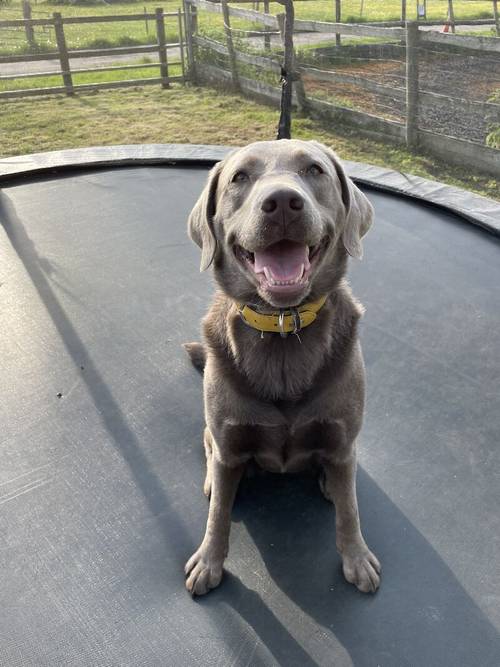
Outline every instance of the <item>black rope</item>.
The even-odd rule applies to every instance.
[[[280,116],[278,126],[277,139],[291,139],[291,123],[292,97],[294,74],[293,64],[294,59],[293,46],[293,38],[294,8],[292,0],[277,0],[285,6],[285,12],[283,32],[284,52],[284,61],[281,70],[281,87]]]

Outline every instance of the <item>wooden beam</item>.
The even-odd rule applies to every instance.
[[[143,21],[146,19],[151,20],[156,20],[156,13],[145,12],[140,14],[124,14],[114,15],[92,16],[85,16],[69,17],[63,18],[63,23],[67,25],[74,24],[94,23],[111,22]],[[166,18],[177,18],[177,12],[164,12],[163,15]]]
[[[239,89],[238,74],[238,70],[235,55],[230,23],[230,15],[227,0],[221,0],[224,23],[224,28],[230,66],[232,77],[233,88],[237,91]]]
[[[129,65],[121,65],[105,67],[84,68],[72,69],[71,71],[72,75],[84,73],[115,71],[149,68],[158,68],[158,63],[141,64]],[[18,74],[0,75],[0,81],[37,78],[51,76],[60,76],[60,71],[48,71],[46,72],[38,72]],[[181,64],[180,62],[170,63],[173,64]]]
[[[453,4],[453,0],[448,0],[448,22],[451,27],[451,30],[454,35],[455,32],[455,21]]]
[[[467,49],[500,53],[500,39],[496,37],[487,37],[463,35],[456,35],[441,33],[433,31],[421,32],[419,40],[423,44],[438,44],[443,45],[456,46]]]
[[[15,27],[24,27],[28,23],[32,26],[53,26],[53,19],[10,19],[8,20],[0,20],[0,28]]]
[[[83,91],[81,92],[105,89],[114,89],[124,87],[133,87],[156,84],[162,83],[162,79],[157,77],[155,78],[148,78],[133,80],[129,80],[114,82],[106,82],[91,84],[80,84],[72,87],[75,92]],[[44,95],[57,94],[65,92],[65,87],[46,87],[48,88],[31,89],[0,92],[0,98],[9,98]],[[170,76],[168,82],[180,82],[185,80],[183,76]]]
[[[168,65],[166,45],[165,27],[162,8],[156,8],[155,13],[156,30],[160,65],[160,74],[162,81],[162,88],[169,88],[168,71]]]
[[[180,51],[181,65],[182,75],[184,76],[186,73],[185,63],[184,50],[183,20],[182,22],[183,12],[178,8],[178,24]]]
[[[281,71],[281,67],[280,63],[270,57],[253,55],[238,51],[235,50],[235,57],[237,61],[254,66],[256,66],[271,72],[279,74]],[[223,55],[228,56],[229,52],[226,46],[214,40],[198,36],[192,38],[195,44],[203,48],[207,48]]]
[[[493,0],[493,10],[494,22],[495,24],[497,37],[500,37],[500,24],[498,8],[498,4],[497,0]]]
[[[25,20],[24,24],[27,42],[33,50],[36,46],[35,36],[33,26],[30,20],[32,16],[31,4],[30,4],[29,0],[23,0],[22,4],[23,16]]]
[[[418,51],[419,39],[419,29],[417,21],[407,22],[406,51],[406,143],[409,150],[414,151],[418,145],[418,105],[419,83],[419,55]]]
[[[62,16],[58,11],[53,14],[53,20],[56,39],[59,55],[62,76],[66,92],[69,96],[73,94],[73,85],[68,53],[62,21]]]
[[[341,0],[335,0],[335,22],[337,23],[341,23],[342,19],[341,18]],[[341,46],[341,35],[338,31],[335,35],[336,46],[338,47]]]
[[[368,25],[360,25],[314,21],[296,19],[295,24],[295,32],[304,32],[339,33],[345,35],[353,35],[379,37],[391,40],[400,40],[405,38],[405,29],[396,27],[391,28]]]
[[[364,90],[392,97],[399,100],[405,100],[406,96],[405,88],[397,88],[387,85],[379,83],[363,77],[308,67],[300,67],[301,73],[316,80],[334,83],[338,83],[358,86]]]

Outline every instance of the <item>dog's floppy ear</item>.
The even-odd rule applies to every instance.
[[[189,216],[188,221],[188,232],[189,236],[201,249],[201,258],[200,271],[206,270],[211,264],[215,256],[217,248],[217,242],[214,231],[213,224],[213,218],[216,208],[216,195],[219,176],[222,169],[222,162],[218,162],[212,169],[209,174],[207,183],[204,189]]]
[[[327,154],[334,166],[340,182],[342,194],[342,199],[345,209],[345,217],[344,226],[342,232],[342,242],[349,255],[358,259],[362,259],[363,251],[361,240],[368,231],[373,221],[373,207],[367,198],[359,189],[347,175],[339,159],[333,151],[318,142],[312,142],[321,147]]]

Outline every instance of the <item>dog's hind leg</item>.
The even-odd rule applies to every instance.
[[[323,495],[328,502],[334,503],[334,499],[333,496],[329,490],[327,482],[326,472],[322,469],[319,474],[318,482],[319,482],[320,489]]]
[[[205,348],[203,344],[198,342],[193,342],[189,343],[184,343],[183,346],[190,358],[193,365],[199,372],[203,373],[206,362],[206,352]]]

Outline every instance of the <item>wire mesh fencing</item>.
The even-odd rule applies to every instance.
[[[354,128],[366,136],[406,144],[412,149],[425,149],[451,161],[468,160],[479,169],[500,174],[500,97],[500,39],[496,37],[462,35],[430,29],[415,22],[402,25],[356,24],[299,19],[294,23],[295,72],[295,103],[303,113],[321,117],[339,127]],[[228,85],[244,94],[273,103],[279,101],[280,70],[283,59],[283,16],[252,10],[250,3],[207,2],[203,0],[184,0],[191,20],[192,70],[199,80]]]

